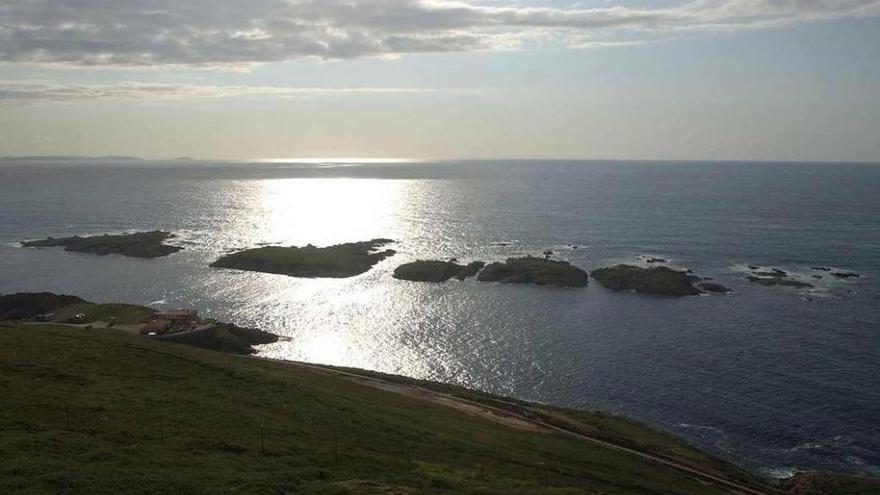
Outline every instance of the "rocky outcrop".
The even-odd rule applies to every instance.
[[[274,343],[280,339],[277,335],[257,329],[240,327],[227,323],[218,323],[209,328],[172,334],[168,334],[154,337],[158,340],[178,343],[236,354],[248,355],[256,352],[253,346],[263,344]]]
[[[378,262],[395,254],[394,249],[376,250],[394,241],[387,239],[374,239],[369,241],[340,244],[321,248],[311,245],[296,247],[266,246],[237,252],[223,256],[211,264],[212,267],[237,269],[307,278],[343,278],[358,275],[367,271]]]
[[[644,268],[632,265],[621,264],[614,266],[601,268],[593,271],[589,274],[604,287],[616,291],[629,290],[647,294],[666,296],[687,296],[698,295],[703,292],[694,285],[702,279],[683,271],[679,271],[663,266]],[[719,284],[718,289],[723,289],[723,293],[728,291]],[[713,287],[718,284],[711,284]]]
[[[486,264],[480,261],[476,261],[465,265],[460,265],[454,260],[447,261],[435,260],[418,260],[413,262],[404,264],[399,266],[394,270],[393,277],[397,279],[421,282],[444,282],[452,278],[460,280],[464,280],[477,274],[482,267]]]
[[[583,270],[572,265],[568,262],[528,256],[520,258],[509,258],[504,262],[497,262],[489,264],[481,271],[477,277],[479,281],[524,284],[530,284],[560,287],[585,287],[588,283],[588,274]]]
[[[709,282],[703,281],[698,284],[698,287],[702,290],[708,292],[716,293],[725,294],[732,292],[730,289],[720,284],[713,282]]]
[[[838,278],[858,278],[861,276],[857,273],[853,272],[831,272],[830,275],[835,277]]]
[[[63,247],[67,251],[101,255],[118,254],[124,256],[140,258],[154,258],[166,256],[184,248],[164,244],[165,240],[174,237],[172,233],[157,230],[155,231],[113,235],[106,234],[98,236],[84,237],[77,236],[62,238],[56,238],[50,237],[43,240],[22,242],[22,247]]]
[[[755,276],[748,276],[747,279],[751,282],[766,286],[781,286],[799,288],[810,288],[814,287],[812,284],[778,276],[765,277]]]

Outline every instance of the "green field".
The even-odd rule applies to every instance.
[[[0,493],[482,493],[710,494],[727,492],[692,479],[676,470],[558,434],[519,430],[430,401],[381,390],[314,369],[230,355],[148,339],[111,330],[88,330],[66,326],[0,324],[0,430]]]

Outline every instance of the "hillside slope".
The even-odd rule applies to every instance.
[[[464,408],[393,390],[391,385],[375,386],[333,370],[240,357],[148,339],[111,330],[87,330],[70,326],[0,323],[0,493],[306,493],[347,494],[376,493],[703,494],[732,493],[672,468],[530,424],[496,419]],[[532,413],[557,422],[565,422],[689,462],[714,473],[733,468],[708,457],[671,436],[620,418],[579,412],[568,417],[563,410],[536,409]],[[443,385],[425,384],[425,390],[435,388],[479,402],[498,398]],[[417,382],[397,377],[399,383],[412,385]],[[513,400],[509,407],[526,406]]]

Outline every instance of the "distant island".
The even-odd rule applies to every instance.
[[[27,155],[25,156],[4,156],[0,157],[0,161],[75,161],[79,160],[100,161],[108,160],[125,161],[144,161],[145,159],[139,157],[129,156],[116,156],[112,155],[104,156],[88,156],[66,155],[47,155],[43,156],[35,155]]]
[[[155,231],[113,235],[106,234],[97,236],[85,237],[76,236],[60,238],[49,237],[43,240],[27,241],[21,243],[23,247],[33,248],[48,247],[62,247],[68,251],[101,255],[118,254],[123,256],[139,258],[156,258],[166,256],[182,250],[184,248],[165,244],[165,240],[174,237],[170,232],[155,230]]]
[[[209,265],[218,268],[227,268],[308,278],[343,278],[355,276],[366,272],[377,263],[397,253],[393,249],[378,250],[382,247],[393,242],[391,239],[378,238],[368,241],[346,243],[325,247],[317,247],[310,244],[302,247],[267,246],[240,251],[223,256]]]

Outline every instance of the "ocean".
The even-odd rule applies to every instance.
[[[73,294],[100,302],[119,301],[162,308],[195,307],[207,315],[281,334],[289,339],[259,349],[267,357],[358,367],[452,383],[549,404],[612,411],[664,428],[713,453],[760,473],[781,476],[797,470],[820,469],[880,474],[880,166],[868,164],[575,161],[530,160],[382,163],[143,161],[105,159],[0,161],[0,292],[47,291]],[[405,282],[390,277],[397,264],[420,258],[494,261],[547,251],[586,270],[656,255],[734,289],[733,294],[674,298],[610,292],[593,281],[585,289],[567,289],[486,283],[474,279],[436,284]],[[379,237],[394,238],[396,254],[362,275],[345,279],[304,279],[207,267],[223,253],[260,244],[327,245]],[[19,241],[37,238],[153,230],[172,230],[183,251],[164,258],[145,260],[19,247]],[[816,285],[814,289],[757,286],[746,281],[750,265],[777,267]],[[859,273],[860,278],[838,279],[810,268],[819,265]]]

